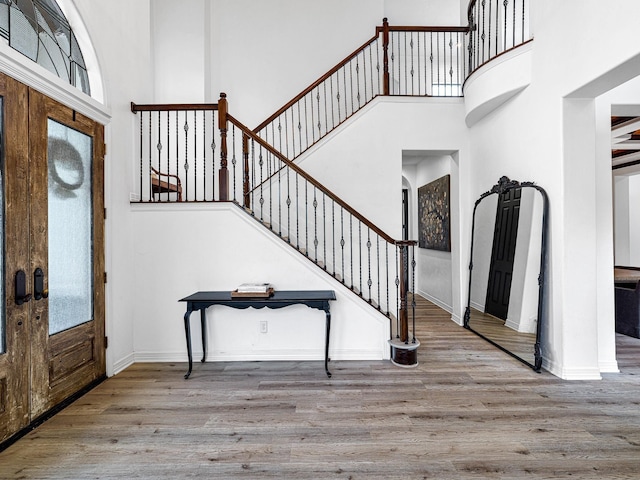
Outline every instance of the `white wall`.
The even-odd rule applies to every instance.
[[[332,323],[331,327],[330,358],[340,360],[389,358],[388,344],[390,321],[314,265],[267,229],[232,204],[173,206],[139,205],[134,207],[135,255],[131,267],[136,285],[134,319],[135,361],[186,361],[183,317],[187,305],[178,301],[196,291],[211,290],[231,290],[245,282],[270,282],[277,290],[315,289],[336,291],[337,301],[331,303]],[[209,324],[209,360],[318,360],[324,358],[324,312],[301,306],[294,306],[272,311],[267,309],[236,310],[218,306],[208,310]],[[198,312],[192,315],[192,334],[195,358],[201,353]],[[268,321],[268,333],[261,334],[258,326],[262,320]]]
[[[154,0],[150,3],[151,9],[151,32],[153,72],[154,102],[159,103],[201,103],[206,101],[205,66],[210,65],[206,56],[208,52],[206,40],[209,26],[204,0],[187,0],[176,3],[172,0]]]
[[[148,0],[132,2],[125,0],[115,0],[108,2],[96,2],[88,0],[75,0],[76,4],[89,32],[100,62],[108,108],[112,117],[106,131],[107,151],[105,161],[105,204],[107,208],[106,233],[106,266],[108,275],[107,292],[107,317],[106,332],[109,337],[109,347],[107,351],[107,374],[113,374],[133,361],[134,343],[134,310],[136,286],[130,267],[134,262],[134,232],[129,200],[137,149],[136,116],[130,112],[130,102],[147,103],[153,101],[153,86],[150,58],[150,12]]]

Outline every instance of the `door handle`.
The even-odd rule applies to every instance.
[[[26,293],[26,275],[23,270],[19,270],[15,275],[15,303],[18,305],[22,305],[22,304],[30,301],[32,297],[32,293]]]
[[[34,292],[33,296],[35,300],[39,300],[48,297],[48,291],[44,287],[44,273],[42,269],[38,267],[34,272]]]

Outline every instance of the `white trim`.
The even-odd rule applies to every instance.
[[[542,368],[554,375],[564,380],[583,380],[587,381],[594,380],[602,380],[599,369],[595,368],[565,368],[559,365],[558,363],[543,357]]]
[[[89,79],[89,83],[91,91],[91,97],[102,104],[106,104],[105,91],[99,61],[91,40],[89,33],[73,0],[56,0],[59,6],[66,18],[75,36],[81,51]]]
[[[109,376],[112,376],[117,374],[133,364],[135,362],[135,358],[133,353],[131,353],[116,362],[114,362],[112,372]]]
[[[444,310],[448,313],[452,314],[453,310],[452,306],[449,305],[436,298],[429,294],[418,289],[418,290],[417,294],[428,300]]]
[[[0,42],[0,71],[20,82],[46,95],[93,120],[104,125],[108,124],[111,118],[109,109],[94,99],[34,62],[9,46],[4,42]]]
[[[218,353],[212,352],[208,353],[206,363],[223,362],[268,361],[305,361],[324,362],[324,352],[323,348],[312,350],[308,349],[300,350],[290,349],[277,351],[269,350],[253,350],[248,354],[233,352]],[[134,363],[145,363],[168,362],[183,363],[187,364],[187,354],[185,349],[184,351],[165,352],[157,351],[138,352],[134,354]],[[380,355],[380,350],[336,350],[330,349],[329,354],[330,359],[340,361],[360,361],[385,360]],[[192,352],[194,368],[199,363],[202,356],[202,350]]]

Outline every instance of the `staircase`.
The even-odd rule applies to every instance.
[[[495,16],[500,23],[510,11],[515,18],[517,0],[507,12],[508,2],[493,0],[479,4],[472,0],[469,7],[469,27],[391,27],[385,18],[370,39],[254,129],[250,129],[229,113],[226,95],[222,94],[218,104],[160,105],[131,105],[132,112],[140,114],[139,197],[131,200],[143,202],[201,202],[232,201],[268,229],[391,321],[392,336],[390,340],[393,361],[402,365],[414,365],[417,361],[416,348],[414,311],[415,241],[395,240],[299,167],[294,161],[378,96],[462,96],[462,84],[474,67],[506,50],[507,26],[501,34],[505,49],[485,44],[487,27],[490,33],[492,23],[485,21],[485,8],[504,6],[503,16]],[[170,181],[173,177],[180,183],[158,189],[150,179],[149,172],[153,169]],[[526,0],[519,0],[524,14]],[[522,43],[525,39],[523,16]],[[512,48],[517,47],[514,33]]]

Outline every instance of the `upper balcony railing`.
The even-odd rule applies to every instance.
[[[385,18],[382,26],[377,26],[375,35],[316,81],[296,96],[253,130],[257,135],[290,159],[294,159],[304,152],[378,96],[433,96],[456,97],[462,96],[462,85],[467,74],[467,62],[464,48],[467,27],[420,27],[390,26]]]
[[[530,24],[529,0],[471,0],[468,9],[468,26],[469,30],[467,40],[468,62],[468,74],[472,73],[477,69],[492,59],[532,39]]]

